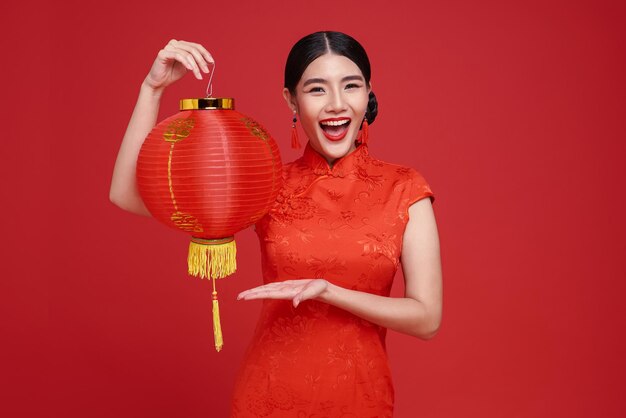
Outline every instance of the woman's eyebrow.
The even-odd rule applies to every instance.
[[[322,78],[312,78],[307,80],[303,83],[303,87],[305,87],[310,84],[318,83],[323,84],[327,83],[327,80]],[[343,77],[341,81],[343,82],[356,80],[360,81],[364,81],[363,77],[359,75],[350,75],[350,76]]]
[[[358,81],[364,81],[364,79],[362,76],[358,75],[350,75],[352,76],[347,76],[342,79],[342,82],[357,80]]]
[[[303,87],[305,87],[310,84],[319,83],[323,84],[326,83],[326,80],[321,78],[312,78],[307,80],[303,83]]]

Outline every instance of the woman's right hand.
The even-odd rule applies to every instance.
[[[202,45],[195,43],[172,39],[168,43],[158,54],[149,72],[144,81],[145,85],[156,91],[161,91],[171,84],[183,77],[188,70],[194,71],[195,78],[202,79],[201,71],[208,73],[209,69],[208,64],[214,64],[213,57]]]

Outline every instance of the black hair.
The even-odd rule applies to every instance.
[[[365,50],[360,43],[350,36],[341,32],[327,31],[319,31],[306,36],[299,40],[292,48],[288,56],[285,67],[284,86],[293,94],[295,94],[295,89],[303,74],[306,69],[314,60],[323,55],[329,53],[346,57],[355,63],[361,71],[365,79],[366,84],[369,86],[371,75],[371,69],[369,60]],[[378,105],[374,93],[370,90],[368,107],[365,115],[369,124],[373,123],[378,112]]]

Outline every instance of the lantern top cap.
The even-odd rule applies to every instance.
[[[234,98],[216,98],[208,97],[206,98],[202,98],[180,99],[180,110],[234,110]]]

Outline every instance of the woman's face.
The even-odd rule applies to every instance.
[[[335,160],[346,155],[355,149],[354,144],[368,105],[370,88],[357,65],[347,57],[333,54],[325,54],[314,60],[305,70],[298,84],[294,96],[286,88],[283,95],[292,109],[297,111],[302,128],[310,141],[312,147],[327,159],[331,163]]]

